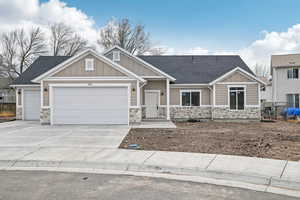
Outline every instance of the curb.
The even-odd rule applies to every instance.
[[[262,191],[296,197],[300,197],[300,182],[271,177],[237,173],[231,172],[217,171],[198,169],[191,169],[175,167],[164,167],[144,164],[137,164],[109,162],[63,161],[53,161],[31,160],[21,161],[23,160],[17,160],[14,162],[6,160],[0,160],[0,170],[39,170],[54,171],[77,172],[87,172],[92,173],[104,171],[109,172],[109,171],[118,172],[115,174],[122,174],[142,176],[141,174],[149,174],[155,177],[159,175],[164,177],[173,176],[178,180],[185,180],[190,181],[191,178],[199,181],[209,180],[209,184],[214,184],[223,183],[220,185],[235,187],[239,187],[247,185],[252,187],[246,188],[258,191]],[[239,184],[232,184],[237,183]]]

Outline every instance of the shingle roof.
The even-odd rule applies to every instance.
[[[12,84],[14,85],[31,84],[36,84],[36,83],[31,82],[31,80],[46,72],[57,65],[71,57],[69,56],[41,56],[35,60],[25,71],[22,75],[17,78]]]
[[[214,80],[229,71],[237,67],[241,68],[252,74],[253,73],[249,68],[243,61],[239,56],[208,56],[203,56],[137,56],[140,58],[161,70],[166,73],[176,78],[176,83],[183,83],[187,84],[196,83],[208,83]],[[25,72],[12,83],[13,85],[34,84],[31,80],[46,72],[57,65],[71,57],[67,56],[40,56]]]
[[[181,84],[204,83],[208,83],[216,79],[227,72],[237,67],[239,67],[254,75],[253,73],[240,57],[236,55],[219,55],[205,55],[189,56],[191,55],[178,56],[137,56],[140,58],[154,66],[176,78],[176,83]]]

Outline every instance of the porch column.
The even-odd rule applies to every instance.
[[[167,111],[166,109],[167,120],[170,120],[170,84],[169,86],[170,82],[169,79],[166,79],[166,105]]]
[[[137,79],[137,84],[136,88],[137,92],[137,107],[140,107],[141,106],[140,101],[141,103],[140,98],[141,100],[140,91],[140,85],[138,80]]]

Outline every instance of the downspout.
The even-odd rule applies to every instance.
[[[213,121],[214,120],[213,115],[214,101],[213,102],[214,96],[213,87],[212,89],[209,85],[208,88],[211,92],[212,95],[211,95],[213,99],[211,101],[211,120]]]

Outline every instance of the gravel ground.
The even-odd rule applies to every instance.
[[[189,152],[210,153],[236,155],[277,159],[299,161],[300,159],[300,123],[294,123],[282,121],[278,121],[274,123],[253,122],[249,123],[216,122],[176,123],[177,129],[132,129],[124,139],[119,148],[129,148],[128,144],[138,144],[140,150],[157,150],[166,151]]]

